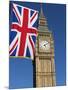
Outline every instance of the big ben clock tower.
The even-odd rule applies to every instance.
[[[42,87],[55,86],[56,84],[55,68],[55,64],[54,59],[55,55],[54,54],[54,40],[52,34],[52,32],[48,30],[47,21],[45,17],[44,16],[42,9],[41,10],[39,20],[38,34],[36,43],[36,47],[35,62],[35,74],[34,72],[35,77],[34,80],[35,78],[35,83],[36,87]]]

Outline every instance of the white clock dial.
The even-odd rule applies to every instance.
[[[46,41],[40,41],[40,48],[44,50],[49,50],[50,48],[50,43],[49,42],[45,40]]]

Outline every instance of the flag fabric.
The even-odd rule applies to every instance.
[[[34,58],[35,50],[36,39],[38,30],[37,29],[38,15],[38,11],[33,9],[22,6],[14,3],[12,4],[11,17],[10,30],[10,34],[9,39],[10,43],[8,44],[10,44],[9,49],[9,55],[12,56],[17,56],[15,57],[19,56],[28,57],[32,59]]]
[[[35,50],[36,38],[37,34],[38,22],[39,18],[38,20],[38,16],[40,9],[40,5],[37,3],[32,2],[16,1],[10,1],[9,6],[9,89],[27,88],[32,88],[33,86],[33,65],[32,61],[34,57]],[[28,78],[27,76],[28,74]],[[26,58],[27,57],[29,58]]]

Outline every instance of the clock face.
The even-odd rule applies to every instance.
[[[50,45],[48,41],[41,41],[40,44],[40,48],[47,50],[50,49]]]
[[[50,43],[46,40],[42,41],[40,41],[39,44],[39,48],[41,52],[45,52],[50,50]]]
[[[51,51],[50,48],[51,44],[50,43],[50,37],[42,34],[40,34],[38,38],[38,46],[39,48],[38,49],[40,53],[49,53]]]

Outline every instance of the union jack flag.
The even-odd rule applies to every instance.
[[[10,56],[17,56],[30,57],[32,60],[34,58],[35,48],[36,39],[37,33],[37,27],[36,26],[38,18],[38,11],[33,9],[28,8],[14,3],[12,5],[12,14],[11,12],[12,16],[12,21],[10,25],[10,41],[9,52]]]

